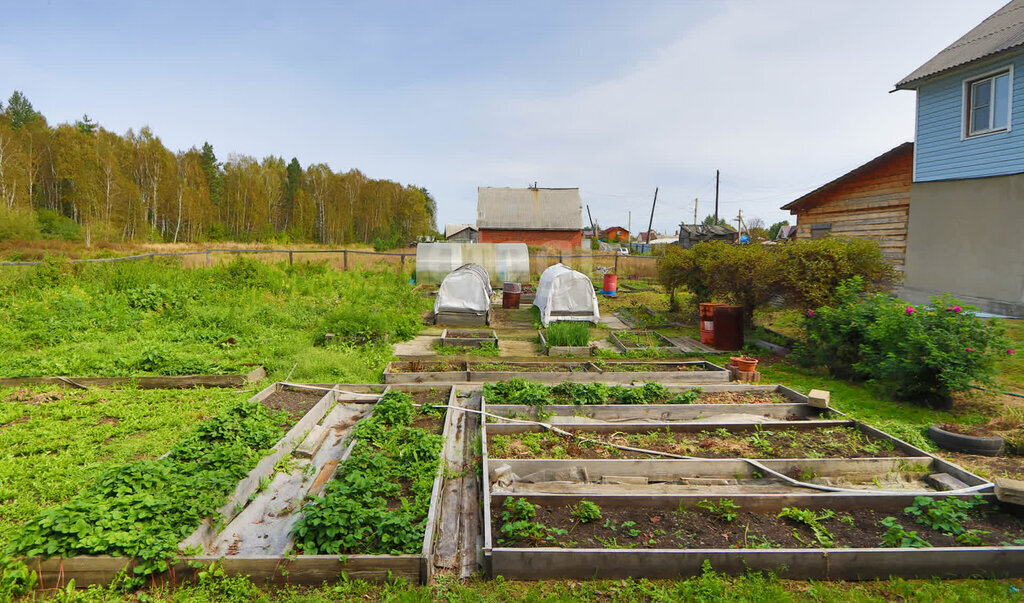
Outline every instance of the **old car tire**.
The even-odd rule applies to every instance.
[[[991,436],[985,437],[965,435],[948,431],[943,429],[937,425],[932,425],[928,431],[929,437],[941,448],[951,451],[988,456],[1002,456],[1005,444],[1003,437]]]

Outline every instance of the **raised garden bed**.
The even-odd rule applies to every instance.
[[[488,426],[488,454],[493,458],[533,459],[655,459],[663,456],[601,445],[597,442],[664,453],[668,456],[711,458],[791,458],[885,458],[910,456],[914,454],[890,440],[876,438],[864,433],[853,424],[842,421],[813,422],[776,422],[768,427],[757,424],[719,424],[673,423],[654,430],[646,425],[617,423],[562,426],[575,437],[552,432],[533,425],[499,423]]]
[[[145,376],[131,377],[69,377],[61,376],[4,378],[0,379],[0,387],[15,387],[24,385],[47,384],[61,385],[85,389],[89,387],[108,388],[121,386],[130,384],[140,389],[185,389],[202,387],[235,388],[259,381],[267,376],[264,367],[257,367],[245,374],[198,375]]]
[[[549,356],[588,356],[593,353],[593,349],[590,345],[584,346],[563,346],[565,345],[554,346],[550,345],[543,331],[539,329],[538,334],[542,350]]]
[[[442,409],[414,411],[406,427],[392,427],[368,402],[380,397],[342,390],[346,386],[336,386],[318,401],[238,485],[216,522],[206,522],[178,546],[201,548],[205,554],[181,559],[169,572],[153,575],[151,581],[163,583],[187,578],[195,572],[194,564],[221,563],[228,574],[248,575],[255,580],[284,584],[319,584],[344,573],[353,579],[384,580],[399,578],[418,583],[427,579],[429,557],[434,541],[435,514],[443,476],[442,458],[450,461],[457,452],[446,443],[453,428],[452,414]],[[370,479],[375,469],[386,465],[368,458],[378,449],[387,454],[388,448],[344,437],[357,418],[372,408],[383,429],[406,429],[430,435],[423,438],[399,437],[391,444],[427,446],[438,455],[427,481],[386,480],[389,486],[373,490],[385,499],[384,507],[375,512],[408,507],[400,500],[419,496],[421,500],[407,508],[421,508],[423,516],[410,516],[408,530],[392,523],[387,530],[401,535],[404,543],[415,537],[415,551],[393,550],[396,545],[381,544],[375,540],[382,529],[375,519],[366,545],[401,554],[375,554],[377,550],[360,550],[358,542],[346,546],[342,554],[284,554],[292,545],[292,531],[309,515],[311,507],[301,507],[304,498],[327,490],[327,498],[341,496],[330,480],[344,480],[355,462]],[[74,579],[79,586],[108,583],[120,569],[134,567],[139,561],[130,558],[78,557],[71,559],[28,559],[30,567],[38,571],[42,587],[53,587]],[[308,403],[308,397],[297,396],[301,388],[274,384],[253,398],[270,406],[289,407]],[[415,404],[451,405],[456,398],[453,388],[405,386]],[[421,452],[399,462],[403,476],[419,476],[414,467],[432,461]],[[328,421],[354,408],[361,411],[336,425],[328,425]],[[314,448],[307,446],[321,426],[329,431]],[[358,531],[347,533],[349,540],[359,540]],[[407,419],[387,419],[401,426]],[[304,446],[310,455],[299,457]],[[309,547],[309,529],[303,542]],[[407,521],[396,515],[393,521]],[[366,500],[358,505],[365,510]]]
[[[497,405],[520,405],[549,408],[553,405],[562,405],[578,413],[583,411],[580,406],[591,407],[605,405],[669,405],[673,407],[719,405],[760,405],[786,403],[804,405],[808,398],[789,388],[779,385],[718,384],[692,385],[665,385],[655,382],[650,382],[639,385],[612,385],[601,383],[581,383],[565,382],[553,385],[522,379],[513,379],[506,382],[489,383],[484,385],[484,393],[488,406],[493,409]],[[653,408],[649,412],[665,413],[665,409]]]
[[[520,378],[546,383],[585,382],[630,383],[637,381],[658,381],[664,383],[724,383],[729,381],[729,373],[723,368],[705,361],[665,362],[514,362],[505,361],[464,363],[455,361],[436,362],[414,361],[390,362],[384,373],[384,383],[471,382],[494,382]]]
[[[632,329],[647,328],[666,328],[672,326],[668,320],[660,313],[656,312],[648,307],[644,306],[634,307],[620,307],[613,312],[621,321]]]
[[[678,348],[667,338],[654,331],[638,330],[640,331],[621,331],[613,332],[609,335],[609,339],[620,351],[627,352],[653,350],[663,352],[667,354],[677,352]]]
[[[449,346],[473,348],[479,348],[485,345],[492,345],[497,348],[498,342],[498,338],[496,332],[492,330],[467,330],[443,329],[441,337],[441,344],[444,346]]]

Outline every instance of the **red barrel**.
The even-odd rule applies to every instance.
[[[714,333],[714,316],[715,308],[727,304],[706,302],[699,304],[700,310],[699,314],[700,328],[700,342],[706,345],[714,345],[715,340]]]
[[[743,307],[721,304],[714,308],[713,321],[714,338],[713,345],[717,350],[737,350],[742,348],[744,344],[744,322]]]
[[[615,295],[617,291],[617,274],[604,274],[603,285],[602,291],[607,294]]]
[[[502,307],[505,309],[518,309],[520,306],[520,299],[522,287],[520,283],[510,282],[506,282],[503,284]]]

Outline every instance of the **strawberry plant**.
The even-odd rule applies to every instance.
[[[294,529],[296,548],[305,554],[409,554],[418,552],[422,545],[433,482],[440,463],[442,436],[410,425],[417,411],[406,393],[388,392],[376,406],[372,416],[358,423],[353,430],[355,445],[339,476],[328,484],[325,494],[303,507],[302,514]]]
[[[897,521],[895,517],[887,517],[880,521],[880,525],[887,528],[882,540],[883,546],[889,547],[908,548],[920,548],[931,547],[930,543],[919,536],[917,531],[907,531]]]
[[[143,575],[167,570],[169,560],[178,554],[177,543],[196,529],[203,519],[213,516],[239,482],[282,434],[275,417],[260,403],[241,402],[217,417],[203,422],[172,449],[166,457],[157,460],[132,462],[104,474],[92,485],[61,506],[45,509],[20,529],[8,543],[7,554],[50,557],[54,556],[101,555],[136,557],[139,562],[134,569],[135,574]]]
[[[581,523],[589,523],[601,519],[602,515],[600,507],[596,504],[590,501],[582,500],[571,509],[571,515]]]
[[[914,500],[914,504],[904,509],[905,513],[913,517],[917,523],[951,536],[955,537],[966,532],[963,524],[969,517],[968,513],[976,507],[986,504],[980,496],[971,501],[955,498],[935,498],[923,496],[917,496]],[[975,538],[979,535],[972,531],[971,535],[965,537],[965,544],[980,544],[980,538]]]

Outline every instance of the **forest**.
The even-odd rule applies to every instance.
[[[224,240],[243,241],[308,242],[334,245],[366,242],[380,248],[402,247],[419,236],[436,231],[436,203],[425,188],[370,178],[357,170],[334,172],[325,162],[301,166],[297,159],[269,156],[259,160],[252,156],[232,154],[224,162],[218,160],[210,144],[172,152],[148,126],[122,135],[107,130],[86,115],[74,123],[51,126],[22,93],[15,90],[6,103],[0,102],[0,239],[58,238],[84,241],[87,246],[96,241],[198,242]]]

